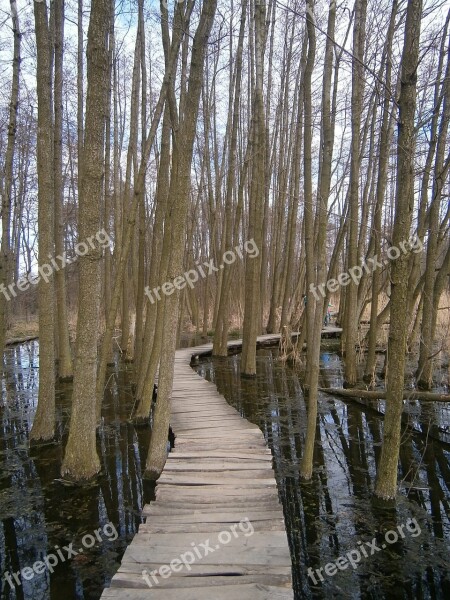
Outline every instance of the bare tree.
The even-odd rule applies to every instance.
[[[57,256],[62,256],[64,252],[64,233],[65,227],[63,219],[64,194],[63,185],[63,157],[62,153],[63,121],[63,70],[64,16],[64,0],[55,0],[54,6],[55,20],[55,55],[54,78],[54,189],[55,221],[55,252]],[[64,381],[71,380],[73,375],[68,325],[68,317],[66,295],[66,273],[65,269],[56,270],[55,277],[57,330],[58,344],[58,370],[59,378]]]
[[[8,138],[4,164],[4,183],[2,192],[2,236],[0,252],[0,288],[5,290],[10,282],[12,270],[11,251],[11,238],[10,234],[13,180],[13,172],[17,125],[17,115],[19,103],[19,83],[21,56],[21,36],[16,1],[10,0],[12,27],[14,39],[13,65],[8,128]],[[0,293],[0,343],[1,361],[0,370],[2,370],[3,362],[3,352],[9,313],[7,301],[8,292]]]
[[[264,0],[254,0],[254,45],[255,67],[255,82],[253,94],[252,131],[252,162],[250,186],[248,235],[249,239],[253,239],[259,251],[259,256],[246,261],[245,286],[245,300],[241,373],[246,376],[256,376],[256,339],[259,331],[261,306],[260,291],[261,256],[264,201],[265,195],[265,168],[266,148],[265,113],[263,87],[264,77],[264,59],[266,40],[266,29],[265,25],[266,5]]]
[[[410,317],[406,310],[408,294],[409,256],[403,254],[391,264],[391,320],[389,334],[388,350],[390,363],[387,384],[387,394],[382,451],[378,466],[375,495],[386,500],[395,498],[397,490],[397,476],[403,404],[404,374],[408,323]],[[414,189],[414,156],[416,140],[415,120],[417,75],[422,14],[422,0],[409,0],[407,7],[404,44],[402,54],[401,77],[401,90],[398,104],[399,108],[397,154],[397,170],[395,214],[393,234],[393,245],[397,247],[409,236],[412,217]]]
[[[95,394],[97,375],[97,359],[98,329],[100,310],[100,263],[102,256],[101,247],[88,245],[88,252],[79,258],[79,284],[77,334],[75,352],[75,362],[70,429],[61,471],[64,477],[77,481],[89,480],[99,472],[100,464],[96,448],[96,409]],[[108,80],[108,53],[107,40],[110,23],[110,0],[93,0],[89,24],[87,54],[87,83],[85,130],[82,158],[81,179],[79,183],[79,234],[81,241],[94,238],[100,229],[104,170],[104,144]]]
[[[48,166],[53,164],[53,119],[51,77],[51,57],[52,53],[46,2],[34,2],[35,29],[37,53],[37,70],[36,74],[38,105],[37,159],[38,183],[39,267],[45,266],[54,254],[54,171]],[[54,436],[55,418],[55,356],[54,277],[51,273],[46,281],[41,277],[39,284],[39,390],[38,405],[30,436],[30,442],[50,441]]]

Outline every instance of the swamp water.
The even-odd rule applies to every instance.
[[[450,420],[447,407],[411,405],[407,418],[413,428],[404,428],[401,462],[402,494],[395,510],[381,510],[372,504],[371,494],[381,441],[381,419],[376,409],[383,410],[382,401],[369,408],[327,396],[320,397],[314,477],[311,483],[301,483],[298,473],[306,422],[306,406],[296,372],[277,360],[277,350],[259,350],[257,379],[242,381],[239,375],[239,354],[225,359],[204,359],[197,367],[198,373],[215,382],[230,404],[261,427],[274,455],[274,466],[284,510],[292,557],[296,598],[450,598],[450,445],[435,441],[445,437]],[[149,430],[136,429],[127,422],[133,405],[127,368],[110,373],[112,388],[106,397],[98,442],[102,473],[96,485],[82,488],[67,487],[58,480],[62,457],[61,445],[50,446],[36,454],[28,449],[28,437],[37,403],[39,343],[29,342],[6,351],[7,370],[2,383],[0,418],[0,598],[7,600],[97,600],[119,566],[122,554],[139,527],[141,507],[155,496],[153,486],[140,479],[149,443]],[[331,576],[323,575],[323,583],[316,573],[316,586],[306,570],[315,570],[360,547],[357,542],[384,543],[384,533],[414,518],[421,531],[404,529],[405,536],[377,553],[362,558],[355,570],[350,567]],[[17,572],[69,544],[79,551],[83,536],[94,533],[100,527],[102,540],[68,560],[59,562],[52,573],[46,571],[12,588],[3,577],[5,572]],[[62,385],[57,392],[57,438],[66,440],[70,410],[71,385]],[[323,353],[321,386],[342,387],[341,360],[336,353]],[[111,534],[110,523],[117,532],[117,540]],[[415,434],[413,429],[423,430],[425,434]]]
[[[307,407],[296,371],[278,360],[278,349],[258,350],[256,379],[240,378],[240,355],[219,359],[204,359],[195,367],[198,373],[214,383],[227,400],[243,416],[260,427],[273,454],[275,474],[283,506],[292,559],[295,598],[432,599],[450,599],[450,445],[447,433],[450,425],[450,407],[446,405],[411,403],[405,410],[400,467],[401,492],[395,509],[377,507],[372,498],[376,463],[381,452],[383,402],[372,402],[370,407],[324,394],[320,395],[312,482],[305,483],[299,478],[300,461],[306,433]],[[343,388],[342,360],[336,352],[322,352],[320,387]],[[343,570],[335,566],[335,561],[351,552],[355,568],[348,562]]]
[[[103,424],[99,431],[97,448],[103,469],[97,485],[82,488],[64,485],[59,479],[63,455],[61,444],[47,447],[37,452],[28,448],[28,438],[37,404],[39,347],[36,341],[6,350],[7,372],[2,384],[2,399],[0,403],[0,575],[0,598],[7,600],[97,600],[117,569],[123,554],[142,521],[140,514],[144,504],[154,498],[152,485],[142,481],[141,474],[150,438],[148,430],[136,429],[127,422],[133,403],[127,371],[108,373],[114,382],[106,397],[103,409]],[[14,590],[4,577],[5,572],[13,573],[32,565],[60,548],[64,558],[69,554],[66,548],[71,542],[75,551],[84,550],[66,561],[59,560],[52,573],[45,571],[28,580],[21,576],[21,585],[14,584]],[[59,385],[56,401],[57,439],[67,440],[70,411],[71,385]],[[82,543],[84,535],[93,535],[96,543],[91,548],[85,548],[93,542]],[[99,536],[94,535],[100,529]]]

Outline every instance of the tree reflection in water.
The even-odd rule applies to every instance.
[[[399,467],[400,491],[396,508],[381,508],[373,503],[372,494],[377,462],[381,446],[383,401],[366,406],[325,395],[320,396],[316,438],[314,477],[310,483],[300,481],[299,469],[306,429],[306,405],[297,372],[277,359],[277,350],[259,350],[257,379],[240,379],[240,355],[219,359],[204,359],[197,369],[200,374],[215,383],[219,390],[240,413],[261,428],[273,453],[275,470],[284,511],[291,551],[296,598],[450,598],[449,548],[450,544],[450,445],[436,440],[449,422],[450,411],[446,407],[413,403],[406,412]],[[307,574],[308,566],[317,569],[358,547],[358,541],[365,542],[375,537],[379,546],[384,542],[384,533],[406,523],[409,518],[417,518],[422,533],[416,537],[409,536],[360,562],[357,569],[347,568],[314,584]],[[336,353],[322,353],[321,387],[342,387],[342,361]]]

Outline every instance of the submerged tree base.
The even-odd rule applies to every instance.
[[[130,419],[130,422],[136,427],[142,428],[149,427],[150,427],[150,417],[149,415],[145,416],[142,416],[138,415],[140,416],[135,416]]]
[[[161,474],[157,469],[151,468],[146,468],[146,469],[143,474],[142,478],[148,481],[156,481],[160,478]]]
[[[432,387],[432,382],[422,379],[418,379],[417,382],[417,388],[424,391],[431,390],[433,386]]]
[[[240,375],[242,379],[255,379],[256,377],[256,373],[252,374],[248,374],[243,372],[242,371]]]
[[[66,476],[67,477],[62,477],[55,480],[66,487],[83,488],[96,488],[99,484],[98,479],[98,475],[90,479],[82,480],[76,480]]]
[[[377,492],[375,491],[371,501],[374,507],[378,509],[395,509],[397,502],[396,503],[397,493],[393,496],[389,494],[384,494],[381,492]]]
[[[101,472],[100,466],[98,469],[85,469],[81,473],[79,469],[77,470],[65,470],[61,472],[61,478],[59,481],[63,482],[68,485],[80,486],[84,486],[90,484],[95,485]]]
[[[30,438],[29,443],[30,449],[33,449],[38,450],[42,448],[46,448],[51,446],[55,446],[59,445],[59,441],[53,436],[52,438],[46,438],[48,439],[40,438],[34,439]]]

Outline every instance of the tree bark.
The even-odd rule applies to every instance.
[[[51,76],[51,48],[46,2],[39,3],[34,2],[35,25],[37,54],[38,135],[37,140],[38,200],[38,219],[39,235],[38,246],[39,256],[38,260],[39,268],[47,264],[50,256],[54,256],[54,192],[53,169],[48,166],[53,164],[53,130]],[[54,277],[51,273],[46,282],[41,276],[38,290],[39,312],[39,389],[38,406],[30,435],[30,442],[34,443],[52,440],[54,436],[55,418],[55,356]]]
[[[434,327],[440,296],[435,297],[436,266],[438,255],[438,246],[440,225],[439,220],[440,209],[444,186],[450,163],[445,160],[445,153],[448,142],[447,136],[450,117],[450,48],[447,57],[447,64],[443,86],[443,100],[442,113],[437,142],[433,179],[433,189],[429,215],[428,239],[423,296],[423,302],[422,323],[418,366],[417,371],[418,387],[422,389],[431,389],[433,383]]]
[[[351,151],[350,188],[349,206],[348,269],[358,265],[358,239],[359,205],[360,152],[360,133],[363,104],[365,73],[363,64],[364,56],[365,29],[367,6],[367,0],[355,0],[355,16],[353,36],[352,83],[352,101],[351,122],[352,128]],[[355,385],[357,379],[355,346],[357,339],[358,326],[357,309],[357,284],[352,281],[346,291],[345,316],[345,379],[348,386]]]
[[[55,215],[55,252],[57,256],[62,256],[65,250],[64,245],[64,233],[65,227],[63,217],[64,196],[63,183],[63,157],[62,153],[63,117],[63,100],[62,96],[63,86],[64,16],[64,0],[55,0],[55,63],[54,86],[54,193]],[[66,290],[66,269],[60,269],[55,272],[56,303],[57,311],[58,363],[58,374],[61,381],[71,381],[73,376],[72,359],[69,335]]]
[[[95,390],[97,375],[97,366],[100,305],[100,265],[103,251],[97,243],[79,258],[79,282],[77,330],[74,377],[69,434],[61,470],[62,476],[74,481],[86,481],[96,476],[100,469],[100,463],[96,448],[96,413]],[[79,185],[79,235],[82,242],[96,236],[100,228],[102,203],[104,167],[104,147],[108,83],[108,50],[107,41],[110,24],[111,0],[93,0],[88,31],[87,62],[87,84],[85,130],[82,158],[82,176]]]
[[[261,252],[262,244],[263,210],[265,195],[265,158],[266,154],[265,143],[265,113],[263,93],[265,37],[265,22],[266,6],[264,0],[254,0],[255,68],[255,79],[253,117],[253,139],[252,150],[253,156],[250,189],[248,238],[253,239],[260,253],[257,257],[246,260],[245,285],[245,302],[243,332],[243,341],[241,363],[241,374],[245,376],[254,377],[256,373],[256,340],[260,323],[260,312],[261,308],[260,295]]]
[[[375,490],[375,495],[381,499],[388,500],[395,498],[397,490],[397,475],[401,428],[401,416],[403,408],[404,373],[408,325],[410,317],[405,309],[408,297],[408,269],[409,255],[402,254],[391,264],[391,314],[388,346],[389,362],[389,372],[387,382],[387,405],[384,426],[383,444],[378,469]],[[397,247],[409,236],[412,218],[414,194],[414,160],[416,133],[414,120],[416,104],[417,71],[419,56],[420,30],[422,14],[422,0],[409,0],[407,7],[404,44],[402,54],[401,77],[401,89],[399,103],[396,197],[395,215],[393,234],[393,245]]]
[[[8,138],[5,159],[5,169],[4,184],[2,192],[2,238],[0,252],[0,352],[1,359],[0,372],[3,368],[3,356],[9,312],[8,301],[9,294],[6,290],[11,278],[11,236],[10,232],[11,222],[13,171],[17,129],[17,115],[19,103],[19,82],[21,58],[21,35],[16,0],[10,0],[12,25],[14,39],[12,83],[9,109]]]

